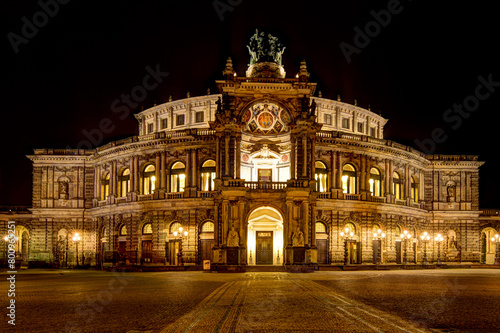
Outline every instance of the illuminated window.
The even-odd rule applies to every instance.
[[[179,229],[181,226],[182,225],[178,222],[175,222],[171,224],[170,229],[170,233],[172,234],[177,231],[179,231]]]
[[[201,232],[214,232],[214,223],[209,221],[210,222],[205,222],[202,226]]]
[[[177,162],[172,165],[170,172],[171,176],[171,186],[170,191],[173,192],[184,192],[185,184],[185,167],[184,163],[180,162]]]
[[[127,235],[128,233],[128,231],[126,225],[122,225],[120,228],[119,233],[122,236]]]
[[[324,223],[320,222],[316,222],[316,233],[326,233],[326,227]]]
[[[332,118],[331,114],[324,114],[324,123],[327,125],[332,125]]]
[[[109,196],[110,184],[110,175],[108,172],[103,178],[101,182],[101,200],[107,200],[105,199]]]
[[[119,192],[121,197],[125,197],[130,190],[130,170],[128,169],[124,169],[119,177],[118,176]]]
[[[203,163],[203,164],[201,168],[201,190],[204,191],[213,191],[214,189],[214,180],[216,176],[216,162],[213,160],[208,160]]]
[[[154,165],[150,164],[144,169],[143,178],[143,194],[147,195],[148,194],[152,194],[156,187],[156,182],[155,169]]]
[[[147,223],[143,225],[142,233],[143,235],[152,234],[152,225],[151,223]]]
[[[326,192],[327,190],[327,178],[328,172],[326,166],[323,162],[317,161],[315,163],[315,171],[316,187],[316,191],[321,192]]]
[[[342,128],[346,129],[350,129],[350,119],[348,118],[342,118]]]
[[[401,177],[398,172],[394,172],[393,175],[393,194],[395,195],[396,199],[402,199],[403,195],[403,182]]]
[[[382,195],[381,190],[381,178],[380,171],[376,168],[371,168],[370,171],[370,180],[369,178],[370,190],[372,196],[376,196],[380,197]]]
[[[356,188],[357,180],[356,171],[353,165],[349,164],[345,164],[343,168],[342,179],[342,184],[343,192],[349,194],[355,194],[356,192]]]
[[[412,175],[411,180],[411,198],[414,202],[418,202],[419,200],[419,194],[418,185],[419,185],[416,177]]]

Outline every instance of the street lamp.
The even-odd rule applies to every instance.
[[[441,243],[444,239],[442,235],[441,234],[437,234],[437,235],[434,239],[438,244],[437,264],[437,265],[441,265],[441,261],[440,250]]]
[[[188,232],[187,231],[183,231],[183,227],[179,227],[178,231],[174,231],[173,234],[175,238],[179,239],[179,251],[177,255],[178,257],[178,264],[179,266],[183,266],[184,265],[183,261],[182,244],[183,238],[184,238],[188,236]]]
[[[403,260],[403,264],[406,265],[408,264],[407,255],[407,250],[408,240],[412,238],[412,235],[406,230],[404,230],[403,234],[400,235],[401,239],[404,240],[404,249]]]
[[[354,239],[354,232],[353,232],[347,227],[343,230],[345,231],[340,232],[340,235],[343,239],[344,237],[344,265],[347,265],[348,263],[348,256],[349,258],[348,249],[348,241]]]
[[[376,233],[375,231],[373,234],[373,244],[378,243],[378,247],[376,256],[374,264],[377,264],[382,263],[382,242],[386,235],[387,234],[383,233],[381,229],[378,229]]]
[[[491,238],[491,241],[495,243],[496,247],[495,252],[495,260],[494,264],[497,265],[499,265],[500,263],[499,246],[500,241],[500,237],[497,233],[495,236]]]
[[[81,241],[81,235],[80,237],[79,233],[75,232],[74,237],[73,235],[72,239],[76,244],[76,267],[79,268],[78,253],[78,246],[80,239]]]
[[[424,247],[423,264],[426,265],[428,264],[427,257],[426,248],[427,250],[427,243],[431,238],[431,236],[426,232],[424,232],[420,237],[421,240],[423,241]]]

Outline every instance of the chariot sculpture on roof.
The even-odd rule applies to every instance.
[[[250,61],[250,65],[254,64],[258,62],[272,62],[276,63],[281,66],[282,64],[282,56],[285,49],[286,49],[277,37],[271,35],[264,32],[260,32],[256,29],[255,34],[251,37],[249,46],[247,45],[248,50],[251,57]]]

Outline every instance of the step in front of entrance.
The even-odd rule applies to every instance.
[[[250,265],[246,267],[246,272],[286,272],[286,270],[284,266],[280,265],[281,266],[267,265]]]

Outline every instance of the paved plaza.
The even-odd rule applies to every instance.
[[[500,269],[434,269],[430,270],[414,270],[337,272],[318,272],[307,274],[269,272],[233,273],[180,272],[132,273],[67,270],[23,270],[16,275],[16,322],[15,331],[8,323],[5,314],[0,331],[25,332],[497,332],[500,325]],[[7,295],[8,283],[2,283],[2,294]]]

